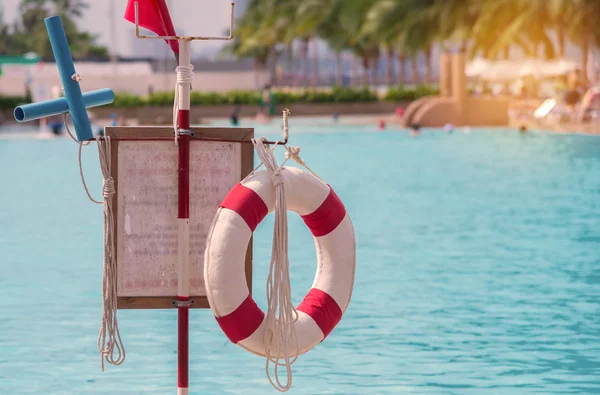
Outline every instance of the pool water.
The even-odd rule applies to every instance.
[[[309,166],[334,188],[347,207],[355,225],[357,241],[357,271],[354,295],[347,313],[328,339],[295,363],[292,394],[503,394],[600,393],[600,138],[532,132],[523,136],[512,130],[495,129],[448,133],[428,128],[416,139],[397,128],[378,133],[372,126],[299,125],[295,130],[292,122],[291,137]],[[127,352],[125,364],[101,372],[96,340],[100,325],[102,252],[102,207],[89,202],[79,180],[76,145],[67,139],[48,140],[0,139],[0,394],[175,394],[176,382],[176,311],[119,311],[119,321]],[[190,394],[277,394],[265,378],[264,361],[228,342],[208,310],[191,312]],[[293,295],[297,304],[312,284],[315,270],[315,251],[311,236],[298,216],[290,215],[290,252]],[[271,249],[273,215],[258,227],[255,237],[254,298],[265,308],[265,285]],[[101,181],[95,146],[85,150],[84,169],[96,195]],[[277,125],[257,127],[258,134],[278,132]]]

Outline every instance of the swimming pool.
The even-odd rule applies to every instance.
[[[346,315],[328,339],[295,363],[292,394],[463,394],[600,393],[600,138],[539,133],[520,134],[511,130],[477,130],[448,134],[429,128],[417,139],[395,129],[377,133],[374,126],[343,126],[291,123],[291,144],[302,146],[301,154],[311,168],[335,188],[353,219],[357,236],[357,273],[354,296]],[[116,393],[155,394],[173,393],[176,385],[176,311],[120,311],[119,320],[127,352],[125,364],[101,371],[96,339],[100,324],[102,245],[102,208],[88,202],[79,181],[76,146],[69,140],[0,140],[0,269],[0,394],[99,394]],[[191,312],[190,394],[275,394],[264,374],[264,361],[229,343],[208,310]],[[298,217],[290,215],[290,255],[293,295],[297,304],[311,285],[315,267],[315,252],[310,234]],[[271,248],[273,215],[260,225],[255,236],[254,297],[265,308],[265,284]],[[100,176],[95,148],[84,151],[84,169],[97,195]],[[277,132],[276,126],[259,127],[256,134]]]

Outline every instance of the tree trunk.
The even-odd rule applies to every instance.
[[[394,51],[393,47],[389,47],[387,50],[387,55],[386,59],[387,63],[386,68],[386,86],[390,86],[394,84],[394,69],[393,71],[394,63]]]
[[[417,64],[417,56],[413,55],[410,60],[411,68],[411,83],[415,85],[419,85],[419,76]]]
[[[264,87],[265,83],[266,82],[262,80],[262,75],[265,70],[267,70],[269,55],[265,55],[255,59],[255,64],[254,68],[255,72],[255,84],[257,88],[258,89],[262,89]]]
[[[363,55],[362,60],[363,71],[362,76],[362,84],[364,87],[368,87],[369,83],[369,78],[370,70],[369,59],[368,57]]]
[[[398,57],[399,66],[398,71],[398,85],[404,85],[405,81],[405,56],[401,54]]]
[[[303,72],[303,77],[302,86],[307,87],[309,79],[309,52],[308,54],[309,46],[309,38],[305,38],[304,40],[303,38],[303,46],[302,50],[303,64],[304,69]]]
[[[315,38],[313,41],[313,56],[312,75],[312,79],[311,83],[313,88],[314,88],[318,85],[319,75],[319,61],[318,46],[318,42]]]
[[[371,76],[370,81],[370,85],[375,86],[377,86],[379,81],[378,74],[379,56],[375,55],[376,56],[373,56],[371,60],[370,75]]]
[[[510,47],[508,44],[507,46],[503,48],[503,59],[505,60],[509,60],[510,56]],[[505,81],[503,85],[503,91],[505,95],[509,95],[510,93],[510,83],[509,81]],[[487,90],[487,85],[484,80],[483,89],[485,93]]]
[[[425,51],[425,61],[426,65],[425,78],[425,84],[431,84],[432,82],[432,47],[428,47]]]
[[[278,83],[277,68],[279,60],[279,58],[278,54],[276,50],[273,50],[271,57],[270,70],[270,85],[275,85]]]
[[[358,72],[359,66],[358,68],[359,63],[357,58],[354,54],[352,57],[352,66],[351,64],[352,70],[352,79],[351,84],[352,86],[356,86],[359,84],[358,79],[359,70]]]
[[[289,85],[293,86],[294,84],[295,86],[295,72],[296,74],[295,66],[295,62],[292,43],[287,44],[287,58],[288,70],[290,77]]]
[[[343,74],[344,70],[341,55],[341,51],[337,50],[336,53],[336,85],[338,86],[342,86],[343,84]]]
[[[563,58],[565,55],[565,34],[566,36],[565,30],[563,25],[559,23],[557,27],[558,47],[558,54],[559,58]]]
[[[588,80],[588,76],[587,74],[590,45],[590,39],[589,35],[584,34],[581,45],[582,57],[582,71],[581,69],[582,81],[583,83],[587,84]]]
[[[260,89],[259,76],[259,63],[256,58],[254,61],[254,68],[253,66],[254,72],[254,79],[255,89]]]

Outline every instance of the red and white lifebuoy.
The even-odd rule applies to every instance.
[[[204,274],[208,300],[218,323],[230,341],[255,354],[265,357],[265,314],[256,304],[248,290],[244,267],[246,252],[252,233],[265,216],[275,208],[276,195],[270,172],[261,170],[234,187],[224,199],[217,212],[207,239]],[[342,202],[329,186],[313,175],[294,167],[284,167],[280,173],[284,178],[285,195],[288,209],[299,214],[313,234],[317,253],[317,272],[312,288],[297,308],[298,320],[294,323],[297,336],[298,355],[307,352],[326,338],[338,323],[349,304],[353,288],[356,259],[355,235],[351,221]]]

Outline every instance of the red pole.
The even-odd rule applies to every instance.
[[[178,198],[178,259],[177,263],[178,273],[178,395],[187,395],[189,386],[189,317],[190,295],[189,289],[190,283],[189,268],[190,262],[189,239],[189,189],[190,145],[191,136],[190,125],[190,83],[180,82],[177,87],[178,91]],[[180,40],[180,67],[190,66],[190,40]]]
[[[178,395],[188,395],[189,379],[188,375],[189,369],[189,303],[190,299],[189,295],[178,295],[178,302],[185,302],[178,306]],[[179,192],[178,215],[178,219],[185,221],[189,224],[189,167],[190,145],[190,135],[180,135],[178,144],[179,150],[178,188]],[[185,129],[189,130],[189,110],[179,110],[179,118],[178,125],[180,129]],[[182,114],[185,111],[186,115]]]

